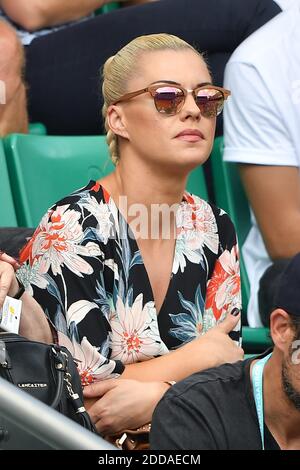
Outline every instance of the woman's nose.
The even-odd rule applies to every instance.
[[[188,92],[183,106],[180,113],[182,120],[186,120],[189,117],[191,117],[198,120],[201,118],[201,113],[199,108],[196,103],[194,98],[192,92]]]

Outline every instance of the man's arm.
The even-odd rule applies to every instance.
[[[10,19],[26,30],[33,31],[46,27],[48,27],[79,19],[91,13],[112,0],[0,0],[0,6]]]
[[[275,92],[265,70],[258,70],[255,65],[232,60],[226,67],[225,76],[225,86],[233,91],[224,114],[225,160],[238,163],[240,168],[241,177],[267,249],[270,257],[274,259],[291,257],[300,250],[300,182],[297,156],[290,130],[278,109]],[[285,90],[288,84],[282,83],[282,89]]]
[[[248,165],[244,164],[239,166],[242,179],[249,201],[254,212],[264,240],[268,253],[273,260],[281,258],[288,258],[293,256],[300,251],[300,185],[299,170],[297,167],[279,166],[255,165]]]
[[[219,425],[218,417],[212,408],[210,401],[205,393],[201,394],[199,387],[195,393],[193,387],[180,393],[173,393],[171,389],[163,397],[156,408],[154,412],[151,425],[150,442],[150,449],[155,450],[218,450],[218,445],[214,431],[214,425],[217,429]],[[184,386],[179,384],[182,390]]]

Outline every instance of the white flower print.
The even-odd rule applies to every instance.
[[[115,362],[108,359],[99,352],[96,347],[92,346],[85,336],[83,338],[80,344],[74,340],[72,341],[65,335],[58,331],[58,341],[60,345],[66,347],[70,352],[78,366],[78,370],[80,375],[82,384],[83,386],[88,385],[98,380],[103,380],[109,378],[113,378],[118,376],[118,374],[112,374],[115,368]]]
[[[193,195],[194,204],[186,203],[181,204],[176,216],[177,232],[177,238],[185,240],[188,247],[193,250],[200,250],[203,254],[203,247],[207,246],[214,254],[218,254],[218,246],[219,242],[218,229],[215,217],[210,205],[203,200]]]
[[[238,247],[234,246],[231,251],[225,250],[220,257],[219,260],[222,267],[227,276],[223,283],[219,288],[217,292],[215,298],[216,306],[220,311],[225,305],[230,304],[232,309],[236,307],[240,309],[241,308],[240,285],[240,276],[239,259],[237,253],[237,248]]]
[[[33,291],[32,284],[42,289],[46,289],[49,283],[39,272],[39,262],[38,260],[33,263],[32,267],[28,264],[23,263],[17,271],[16,275],[19,280],[23,285],[28,293],[33,297]]]
[[[214,254],[218,253],[219,242],[218,229],[214,214],[209,204],[195,196],[187,196],[194,201],[193,203],[182,202],[177,212],[176,217],[177,236],[174,260],[172,272],[175,274],[179,271],[184,272],[188,260],[193,263],[198,264],[202,262],[204,254],[204,246],[208,247]]]
[[[143,294],[139,294],[134,301],[130,308],[127,301],[123,303],[122,299],[118,297],[116,305],[116,312],[112,312],[110,323],[112,330],[110,334],[110,346],[112,350],[111,358],[117,360],[121,360],[123,364],[133,363],[150,359],[156,356],[167,353],[168,349],[162,341],[159,335],[156,310],[154,306],[154,302],[148,302],[143,306]]]
[[[68,327],[70,326],[71,322],[75,322],[76,325],[82,321],[86,316],[89,312],[91,310],[95,308],[99,308],[97,304],[96,303],[85,300],[80,300],[75,302],[68,308],[66,318]]]
[[[101,250],[96,243],[90,242],[85,246],[81,245],[83,237],[82,225],[78,222],[81,216],[80,212],[73,210],[68,210],[69,205],[58,206],[55,211],[49,211],[43,218],[28,247],[29,251],[31,248],[30,259],[39,260],[39,274],[47,273],[51,266],[54,275],[62,274],[61,267],[64,265],[78,276],[83,277],[82,274],[92,274],[93,268],[80,256],[98,256],[102,254]]]
[[[83,202],[82,206],[94,216],[98,223],[97,230],[97,234],[100,240],[105,244],[107,244],[109,238],[114,235],[113,233],[114,225],[110,207],[109,204],[102,201],[98,202],[95,197],[91,196]]]
[[[179,268],[183,273],[185,268],[187,264],[186,258],[191,262],[196,264],[200,263],[202,258],[202,254],[197,250],[193,250],[187,246],[185,240],[180,239],[176,241],[174,258],[172,272],[174,274],[178,273]]]
[[[104,265],[108,266],[114,273],[115,279],[117,282],[119,279],[119,271],[117,263],[112,259],[109,259],[104,261]]]
[[[241,294],[239,262],[237,244],[231,248],[231,251],[225,249],[216,262],[213,273],[207,284],[206,305],[206,309],[212,309],[215,317],[218,321],[223,319],[229,311],[236,307],[236,308],[241,309]]]

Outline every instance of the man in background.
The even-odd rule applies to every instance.
[[[261,356],[197,373],[171,387],[162,398],[153,414],[150,443],[152,449],[169,450],[259,450],[263,448],[267,450],[300,450],[300,253],[295,256],[281,275],[270,320],[271,334],[274,345],[273,351],[268,351]],[[257,404],[262,398],[264,404],[260,413]],[[263,374],[259,381],[259,371]]]

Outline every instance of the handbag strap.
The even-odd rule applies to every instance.
[[[65,374],[67,370],[67,355],[60,350],[59,350],[52,346],[51,350],[53,354],[55,366],[55,370],[57,371],[57,384],[56,393],[53,401],[51,405],[50,406],[55,409],[56,409],[62,397],[63,392],[64,378]]]
[[[272,355],[272,353],[258,361],[253,365],[251,377],[252,376],[253,393],[256,407],[256,408],[259,423],[260,435],[261,433],[262,450],[265,450],[264,431],[264,414],[263,391],[263,373],[265,365]]]
[[[52,350],[54,358],[55,366],[56,371],[57,369],[57,387],[55,397],[50,407],[56,408],[61,400],[63,392],[63,386],[65,382],[68,394],[68,395],[71,400],[77,414],[78,413],[83,413],[87,411],[85,409],[78,393],[74,392],[72,384],[72,377],[68,370],[68,361],[69,359],[67,353],[56,347],[52,345]]]
[[[76,414],[80,414],[81,418],[82,425],[87,429],[91,431],[96,433],[96,430],[85,408],[80,396],[73,390],[72,381],[72,377],[68,370],[68,364],[69,358],[67,354],[56,346],[52,346],[52,351],[54,356],[55,364],[55,368],[58,372],[57,377],[57,388],[55,397],[51,406],[56,409],[61,399],[63,392],[64,388],[63,387],[65,383],[68,394],[68,396]]]

